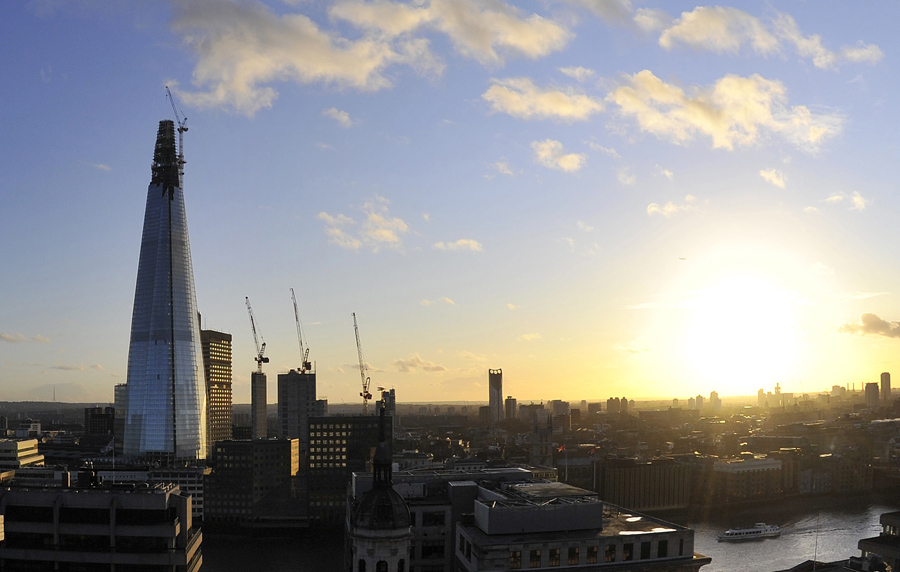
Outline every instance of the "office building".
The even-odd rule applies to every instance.
[[[489,403],[491,420],[491,426],[495,426],[504,419],[503,402],[502,379],[502,369],[489,369]]]
[[[882,557],[892,570],[900,570],[900,512],[881,513],[880,519],[881,531],[878,537],[865,538],[858,541],[858,548],[861,552],[862,557],[868,557],[876,554]]]
[[[300,456],[305,456],[309,449],[309,418],[324,415],[323,404],[316,400],[316,371],[299,371],[291,369],[288,373],[278,375],[277,381],[278,401],[278,436],[287,439],[299,439]]]
[[[864,388],[865,402],[866,407],[877,407],[879,404],[879,388],[878,384],[873,382],[874,383],[866,383]]]
[[[507,396],[507,397],[504,403],[505,415],[506,419],[517,419],[518,413],[517,400],[511,396]]]
[[[173,121],[165,120],[159,123],[150,184],[148,190],[136,284],[127,370],[128,398],[124,444],[126,456],[149,458],[162,463],[187,462],[206,458],[206,394],[201,355],[199,325],[187,224],[182,187],[183,156],[176,154],[175,127]]]
[[[5,570],[90,570],[94,571],[139,570],[150,572],[199,571],[202,565],[202,534],[193,522],[191,512],[191,497],[172,484],[158,484],[147,487],[98,483],[94,474],[82,472],[75,486],[22,486],[14,479],[0,490],[0,508],[5,537],[0,546],[0,566]]]
[[[690,466],[675,463],[674,459],[665,457],[648,460],[639,460],[635,458],[607,459],[593,462],[593,476],[596,480],[594,487],[601,498],[614,504],[631,508],[638,511],[683,510],[687,509],[690,501]]]
[[[212,330],[200,330],[207,398],[207,425],[208,429],[207,438],[207,459],[211,455],[214,444],[219,441],[230,440],[232,435],[232,335]]]
[[[117,447],[121,447],[123,442],[125,425],[125,419],[127,408],[127,384],[123,383],[121,384],[116,384],[114,388],[114,433]]]
[[[34,438],[17,440],[15,439],[0,439],[0,471],[15,470],[23,467],[40,466],[44,464],[44,456],[38,452],[38,440]]]
[[[890,404],[891,400],[891,389],[890,372],[883,372],[881,375],[881,396],[882,402],[886,405]]]
[[[254,371],[251,375],[251,438],[256,439],[265,439],[267,436],[267,382],[265,373]]]
[[[115,410],[113,407],[91,407],[85,409],[85,418],[84,431],[85,435],[93,436],[112,435],[114,430]]]

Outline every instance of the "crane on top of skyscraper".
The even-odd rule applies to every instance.
[[[166,93],[172,107],[178,127],[179,140],[178,141],[179,186],[182,187],[182,180],[185,162],[183,148],[183,141],[184,133],[188,131],[186,124],[187,119],[176,104],[173,96],[168,86],[165,86]]]
[[[269,358],[264,356],[266,345],[264,340],[260,346],[251,305],[249,301],[249,297],[245,297],[247,307],[251,323],[252,330],[257,353],[255,360],[258,365],[258,373],[262,373],[262,363],[269,363]]]
[[[367,366],[363,356],[360,339],[357,321],[355,313],[352,313],[354,324],[354,328],[358,353],[359,366],[362,384],[362,391],[360,395],[363,399],[363,414],[368,415],[368,400],[372,398],[372,394],[369,392],[369,388],[371,380],[369,376],[367,376]]]
[[[311,369],[311,365],[308,360],[309,348],[304,349],[301,323],[300,321],[297,303],[293,288],[290,288],[291,292],[296,325],[299,345],[300,349],[301,363],[300,372],[305,373]]]

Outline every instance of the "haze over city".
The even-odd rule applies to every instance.
[[[898,371],[900,244],[893,236],[900,204],[896,192],[895,3],[741,3],[701,6],[685,2],[592,1],[526,2],[439,0],[416,2],[140,2],[37,0],[2,9],[5,144],[2,148],[0,319],[0,392],[6,400],[112,401],[112,385],[124,382],[144,203],[156,122],[174,115],[163,88],[168,84],[188,119],[184,188],[198,303],[204,326],[234,335],[234,402],[247,403],[255,350],[244,300],[249,295],[274,375],[300,363],[289,288],[294,288],[321,395],[334,404],[358,402],[359,378],[351,312],[356,312],[374,386],[394,387],[401,401],[487,400],[487,368],[503,368],[506,391],[522,400],[546,398],[667,397],[753,395],[776,384],[796,394],[876,381],[881,371]]]

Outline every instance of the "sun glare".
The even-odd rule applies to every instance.
[[[769,388],[791,376],[795,362],[797,346],[797,328],[795,323],[794,298],[791,292],[779,289],[767,281],[751,276],[735,276],[724,280],[712,287],[697,292],[691,303],[692,312],[685,338],[688,360],[697,376],[724,395],[754,395],[759,388]]]

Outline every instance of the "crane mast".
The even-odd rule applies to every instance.
[[[173,96],[168,86],[165,86],[166,93],[172,107],[178,127],[177,131],[179,135],[178,148],[178,161],[179,187],[183,189],[183,182],[184,166],[185,162],[183,148],[184,133],[188,131],[186,124],[187,119],[180,110],[176,104]]]
[[[252,330],[257,353],[255,360],[258,365],[257,373],[262,373],[262,363],[269,363],[269,358],[264,356],[266,345],[265,341],[260,344],[253,314],[250,302],[249,301],[249,297],[245,297],[247,307],[251,323]]]
[[[359,364],[362,386],[362,391],[360,395],[363,399],[363,414],[368,415],[368,401],[373,398],[369,390],[371,378],[367,374],[367,367],[363,356],[360,339],[357,321],[355,313],[352,313],[354,324],[354,328],[358,353]]]
[[[309,348],[304,349],[302,330],[294,289],[291,287],[291,293],[297,331],[298,341],[300,349],[301,363],[300,372],[304,373],[311,370],[311,365],[308,360]]]

